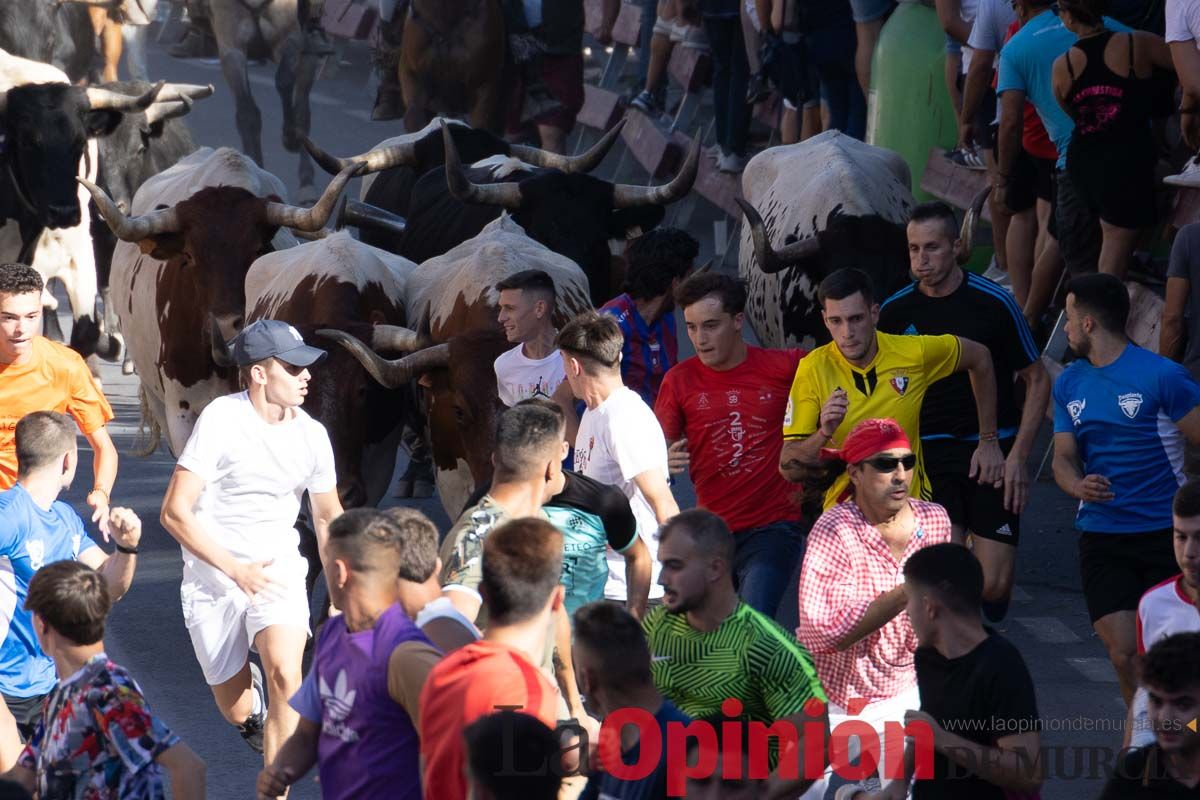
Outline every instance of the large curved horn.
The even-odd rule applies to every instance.
[[[186,98],[193,100],[203,99],[214,95],[214,88],[213,84],[200,85],[167,82],[157,97],[155,102],[175,102]]]
[[[497,205],[510,210],[516,210],[520,208],[522,200],[520,188],[516,182],[507,182],[492,184],[475,184],[465,175],[458,152],[450,133],[448,124],[441,122],[445,155],[445,170],[449,190],[455,198],[465,203]]]
[[[385,147],[377,148],[349,158],[336,157],[323,150],[308,137],[302,137],[303,146],[316,163],[333,176],[350,165],[357,163],[363,165],[363,175],[377,172],[396,167],[414,165],[417,161],[414,142],[406,142]]]
[[[157,123],[184,116],[192,110],[193,100],[184,94],[178,101],[164,102],[154,102],[145,112],[147,126]]]
[[[422,348],[422,340],[418,333],[405,327],[383,324],[376,324],[372,330],[372,348],[376,350],[412,352]]]
[[[88,189],[102,215],[112,231],[119,239],[129,242],[138,242],[151,236],[179,232],[182,226],[176,209],[172,207],[132,218],[126,216],[117,206],[105,191],[84,178],[77,178],[78,182]]]
[[[234,366],[234,360],[226,342],[223,337],[218,323],[214,315],[210,313],[208,314],[211,354],[213,362],[219,367],[227,368]]]
[[[85,89],[91,110],[106,110],[125,111],[145,109],[153,103],[165,85],[165,81],[159,81],[146,92],[139,96],[132,96],[99,87],[89,87]]]
[[[555,168],[567,173],[587,173],[599,166],[617,139],[627,119],[623,117],[591,147],[585,152],[575,156],[566,156],[534,147],[522,145],[510,145],[509,154],[531,165],[548,168]]]
[[[406,222],[404,218],[373,205],[353,200],[343,197],[339,205],[339,211],[335,219],[335,227],[338,231],[347,226],[375,229],[384,231],[397,235],[404,235],[406,228]]]
[[[982,189],[973,199],[964,216],[959,238],[959,243],[956,255],[956,260],[959,265],[964,265],[970,260],[979,223],[982,216],[982,209],[987,200],[992,188],[990,184]]]
[[[654,187],[645,187],[620,184],[614,184],[614,208],[618,209],[648,205],[665,205],[683,198],[690,190],[697,175],[700,151],[700,138],[698,134],[693,140],[683,164],[674,178],[666,184]]]
[[[774,274],[798,262],[816,255],[820,252],[820,242],[815,236],[789,244],[777,250],[771,246],[762,218],[751,204],[741,198],[735,198],[746,217],[750,229],[756,257],[761,271],[768,274]]]
[[[449,359],[449,344],[440,344],[427,347],[396,360],[390,361],[382,358],[358,339],[342,331],[334,329],[319,329],[316,334],[335,340],[350,352],[376,381],[388,388],[398,388],[408,383],[416,377],[429,371],[447,366]]]
[[[309,210],[283,203],[271,202],[266,203],[266,217],[269,223],[276,226],[293,228],[301,231],[314,232],[323,227],[331,215],[339,195],[349,180],[357,173],[361,165],[351,164],[339,172],[326,188],[320,198]]]

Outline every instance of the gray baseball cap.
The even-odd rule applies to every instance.
[[[244,328],[228,345],[237,366],[246,366],[273,357],[293,366],[302,367],[312,366],[324,359],[327,353],[323,350],[306,345],[299,331],[288,323],[277,320],[264,319],[252,323]]]

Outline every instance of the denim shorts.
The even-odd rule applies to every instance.
[[[894,5],[893,0],[850,0],[850,4],[854,21],[858,23],[864,23],[879,19],[888,13]]]

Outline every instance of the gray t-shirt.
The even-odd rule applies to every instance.
[[[1008,28],[1016,18],[1015,12],[1012,8],[1010,0],[980,0],[968,42],[972,49],[999,52]]]
[[[1170,254],[1167,277],[1181,278],[1190,281],[1185,327],[1187,338],[1186,350],[1182,363],[1194,377],[1200,378],[1200,223],[1193,223],[1185,226],[1177,233]]]

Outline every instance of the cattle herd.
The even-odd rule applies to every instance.
[[[20,260],[65,284],[74,322],[69,344],[85,356],[123,362],[140,376],[144,422],[177,456],[205,405],[237,387],[225,343],[248,322],[265,317],[287,320],[333,356],[313,378],[306,407],[331,433],[344,506],[374,505],[387,489],[399,439],[406,428],[426,444],[443,504],[453,517],[474,489],[490,480],[490,431],[499,406],[491,363],[508,345],[496,324],[497,281],[532,266],[551,273],[559,290],[559,322],[620,292],[621,265],[612,245],[661,224],[668,206],[691,192],[700,156],[698,139],[673,177],[658,187],[613,183],[591,175],[619,139],[619,124],[578,156],[564,156],[507,141],[466,121],[437,117],[417,131],[385,139],[367,153],[341,159],[307,138],[307,75],[294,41],[267,39],[281,69],[276,84],[285,97],[285,145],[302,151],[301,184],[311,185],[312,161],[334,176],[310,208],[289,205],[282,180],[261,168],[260,121],[245,79],[245,41],[222,49],[221,64],[237,101],[236,121],[244,150],[196,148],[184,116],[213,91],[212,86],[135,82],[80,86],[62,65],[74,6],[13,20],[12,7],[31,0],[0,5],[0,263]],[[767,150],[745,170],[740,271],[750,284],[749,320],[765,346],[784,347],[825,336],[815,309],[815,289],[822,276],[850,263],[871,273],[886,294],[907,274],[903,224],[913,203],[909,171],[899,156],[831,131],[799,144]],[[46,26],[39,52],[18,55],[19,43],[39,24]],[[349,179],[364,176],[360,199],[339,198]],[[248,3],[220,14],[251,14]],[[219,37],[233,22],[213,20]]]

